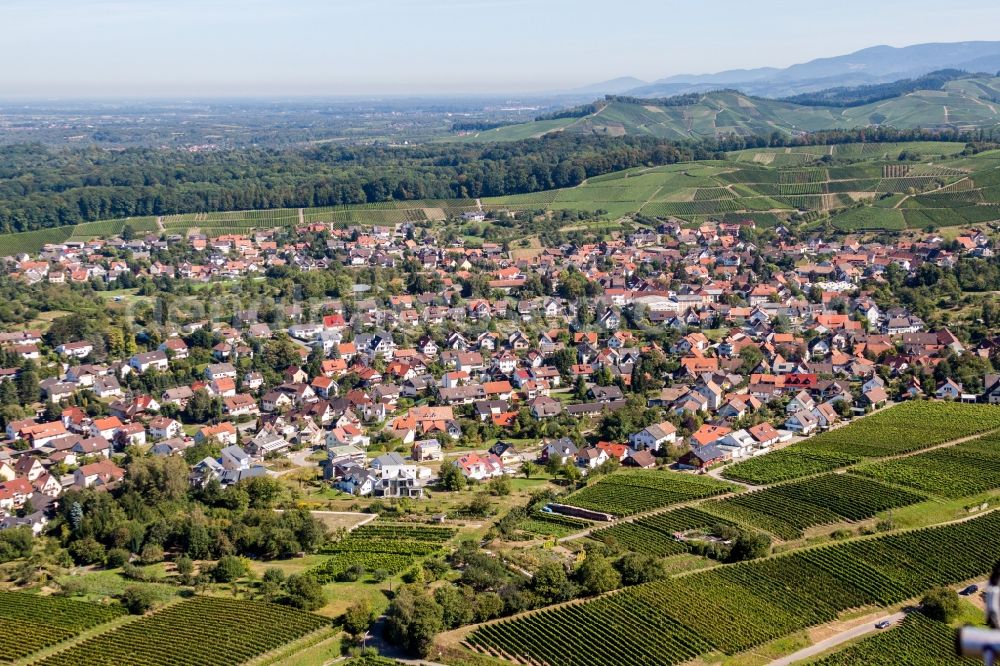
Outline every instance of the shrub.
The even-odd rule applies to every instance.
[[[107,551],[105,563],[108,568],[115,568],[123,566],[130,561],[131,554],[127,549],[121,548],[112,548]]]
[[[234,581],[246,575],[247,571],[245,563],[239,558],[235,556],[224,556],[218,560],[212,571],[212,578],[217,582],[222,583],[226,583]]]
[[[283,601],[289,605],[305,610],[314,610],[320,608],[326,603],[325,594],[321,585],[314,577],[308,574],[294,574],[287,579],[286,586],[286,596]]]
[[[124,590],[121,596],[120,600],[122,604],[131,615],[141,615],[151,610],[155,603],[155,596],[150,588],[140,585],[129,585]]]
[[[68,549],[75,562],[85,565],[103,563],[106,556],[105,547],[100,543],[91,537],[87,537],[73,542]]]
[[[164,559],[164,552],[162,546],[152,543],[147,543],[142,549],[140,553],[140,561],[144,564],[154,564],[160,562]]]

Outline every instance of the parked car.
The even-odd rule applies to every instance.
[[[978,592],[979,588],[977,584],[972,584],[961,590],[959,594],[963,596],[970,596]]]
[[[891,626],[892,622],[889,620],[885,620],[878,622],[875,626],[879,629],[885,629]]]

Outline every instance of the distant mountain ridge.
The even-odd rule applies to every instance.
[[[559,132],[606,136],[649,136],[672,139],[697,139],[731,135],[766,136],[776,133],[790,135],[828,130],[845,130],[881,126],[903,129],[967,130],[1000,128],[1000,78],[984,75],[973,75],[955,70],[944,70],[920,77],[881,84],[832,88],[782,99],[748,95],[733,88],[669,96],[649,97],[610,94],[598,101],[540,117],[531,123],[504,126],[486,131],[464,134],[461,140],[478,142],[507,141]]]
[[[935,70],[950,69],[994,73],[1000,70],[1000,41],[970,41],[951,43],[930,43],[899,47],[879,45],[844,55],[817,59],[783,68],[766,67],[753,69],[740,69],[700,75],[687,74],[670,76],[648,83],[641,82],[633,87],[623,88],[630,81],[639,81],[630,77],[624,77],[578,89],[573,92],[596,94],[623,94],[641,97],[658,97],[728,88],[735,89],[745,94],[776,98],[792,96],[837,87],[849,87],[891,82],[902,79],[919,77]]]

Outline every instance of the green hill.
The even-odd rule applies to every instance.
[[[718,91],[693,96],[683,105],[670,100],[648,100],[614,97],[597,104],[597,111],[578,118],[540,121],[503,127],[486,132],[466,135],[459,139],[466,141],[508,141],[558,131],[612,135],[646,135],[669,139],[702,138],[729,134],[748,135],[768,135],[776,131],[787,134],[833,129],[849,129],[877,125],[905,128],[941,128],[964,129],[990,127],[1000,124],[1000,78],[966,78],[947,82],[941,90],[920,90],[865,105],[849,107],[806,105],[745,95],[736,91]]]

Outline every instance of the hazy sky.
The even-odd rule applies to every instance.
[[[630,74],[650,81],[667,75],[769,65],[782,66],[884,43],[898,46],[920,42],[1000,39],[1000,4],[995,0],[933,0],[840,0],[834,3],[811,0],[617,0],[216,0],[0,0],[0,97],[152,96],[406,94],[551,91]]]

